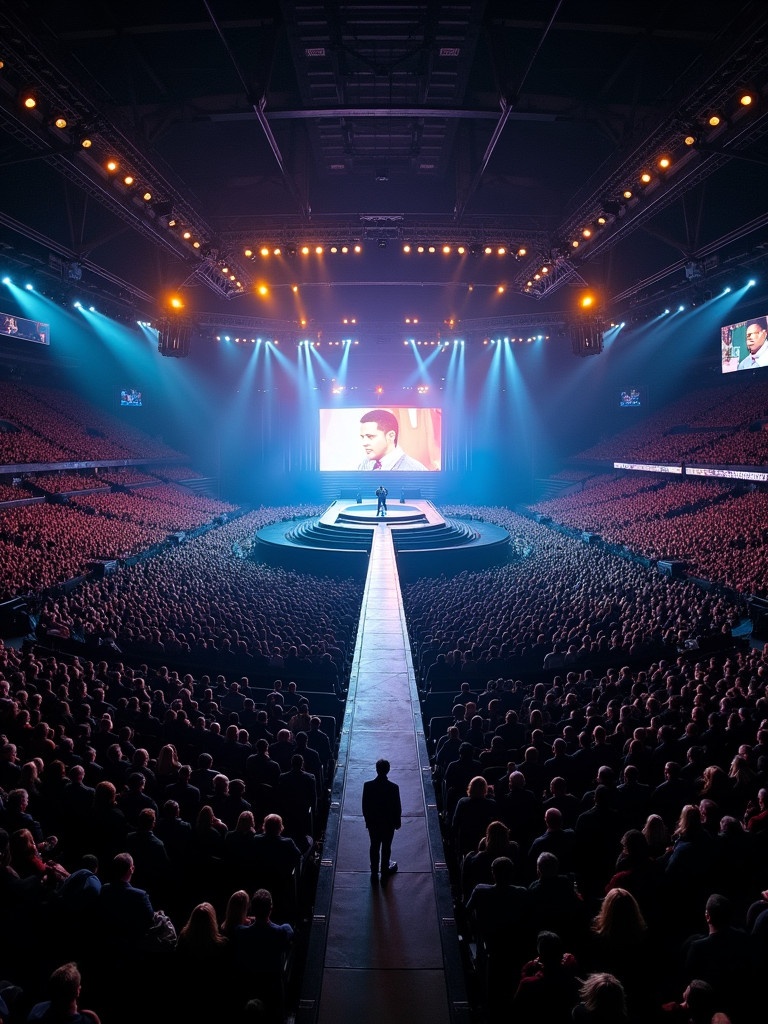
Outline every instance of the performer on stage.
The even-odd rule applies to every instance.
[[[388,493],[387,488],[382,484],[377,489],[375,493],[377,498],[377,511],[376,515],[386,516],[387,512],[387,507],[386,500]]]

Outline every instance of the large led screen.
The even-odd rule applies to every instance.
[[[441,470],[441,444],[442,410],[438,408],[420,408],[393,406],[371,406],[363,408],[327,408],[319,410],[319,467],[321,471],[367,471],[377,469],[399,472],[436,472]]]
[[[721,328],[721,369],[723,373],[768,367],[768,318],[763,314]]]

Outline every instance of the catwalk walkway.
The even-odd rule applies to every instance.
[[[415,1020],[438,1024],[455,1024],[467,1018],[462,969],[427,755],[390,530],[383,521],[376,526],[361,615],[318,891],[305,981],[297,1021],[324,1024],[390,1024]],[[395,835],[392,857],[399,863],[398,873],[382,883],[371,883],[367,835],[361,813],[362,782],[375,776],[374,763],[382,756],[391,761],[390,779],[400,786],[403,810],[402,827]]]

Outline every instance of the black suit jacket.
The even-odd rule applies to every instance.
[[[384,832],[398,830],[401,826],[401,804],[399,787],[385,776],[378,776],[373,780],[365,782],[363,788],[362,809],[366,827],[369,831],[377,831]]]

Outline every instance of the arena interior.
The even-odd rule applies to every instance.
[[[752,1024],[763,1019],[762,982],[768,964],[768,283],[768,16],[762,4],[649,3],[637,9],[584,0],[424,2],[183,0],[110,6],[23,0],[0,9],[0,1023],[387,1024],[409,1017],[432,1024]]]

